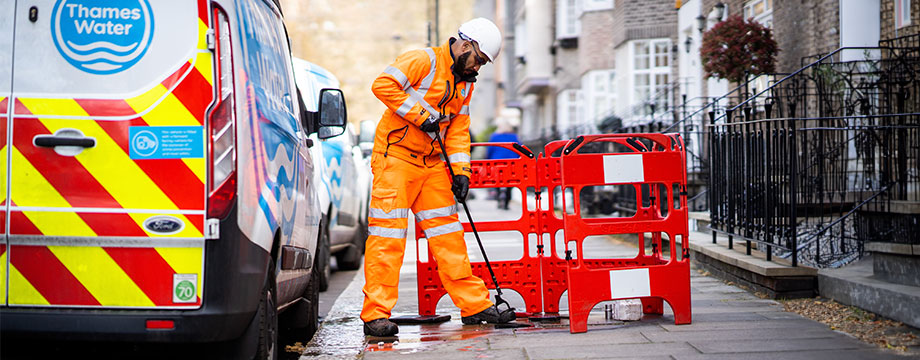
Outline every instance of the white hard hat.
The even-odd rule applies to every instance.
[[[497,26],[491,21],[485,18],[480,17],[468,21],[459,26],[458,32],[462,40],[475,41],[478,45],[480,50],[487,56],[489,61],[494,61],[500,52],[502,45],[502,36]]]

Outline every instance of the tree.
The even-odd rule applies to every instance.
[[[719,23],[703,34],[702,46],[700,50],[702,62],[707,78],[712,77],[729,80],[736,83],[740,83],[749,75],[759,75],[775,72],[774,56],[779,51],[776,43],[772,35],[772,30],[750,19],[745,21],[740,15],[735,15]]]

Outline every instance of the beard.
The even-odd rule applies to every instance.
[[[470,82],[474,83],[477,79],[478,73],[477,71],[466,67],[468,60],[472,53],[472,51],[459,55],[457,59],[452,67],[452,71],[456,78],[460,78],[459,79],[464,82]]]

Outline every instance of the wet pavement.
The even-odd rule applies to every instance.
[[[566,317],[548,322],[532,322],[523,318],[516,321],[531,327],[500,329],[490,325],[461,325],[459,311],[446,295],[438,304],[438,314],[451,314],[451,320],[442,324],[400,325],[398,336],[389,338],[365,338],[359,316],[363,299],[361,288],[365,279],[361,269],[336,300],[318,332],[302,353],[301,359],[457,359],[536,359],[611,358],[672,359],[868,359],[905,358],[892,351],[882,350],[830,329],[825,325],[785,311],[779,302],[759,298],[746,291],[691,270],[692,324],[676,326],[667,305],[663,315],[646,315],[639,321],[625,322],[605,319],[604,303],[599,304],[592,310],[587,333],[570,334]],[[409,240],[400,278],[400,296],[392,316],[417,316],[415,242]],[[522,250],[516,248],[521,239],[518,234],[507,239],[484,238],[490,259],[520,257]],[[515,218],[515,211],[495,210],[495,202],[485,200],[485,192],[477,194],[479,199],[469,201],[475,219],[501,220]],[[619,257],[637,253],[637,249],[626,242],[607,238],[590,243],[596,251]],[[512,291],[506,291],[506,298],[514,307],[523,308],[523,300]],[[471,235],[468,240],[471,260],[476,261],[482,257]],[[561,314],[566,315],[567,300],[564,295],[560,302]]]

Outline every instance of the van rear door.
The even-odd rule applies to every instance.
[[[8,267],[7,306],[40,306],[195,309],[201,306],[204,264],[206,177],[205,113],[213,98],[212,52],[208,49],[208,3],[203,0],[193,1],[15,0],[13,19],[0,18],[0,26],[14,26],[12,44],[11,91],[7,105],[12,114],[4,123],[12,132],[9,154],[2,155],[9,168],[9,195],[4,210],[9,214],[6,256]]]
[[[5,295],[7,279],[7,257],[8,241],[6,233],[7,197],[7,169],[6,165],[8,149],[7,147],[8,123],[10,108],[10,93],[12,77],[12,56],[0,56],[0,200],[0,237],[0,291]],[[12,54],[12,47],[13,15],[11,11],[0,12],[0,54]],[[0,306],[6,306],[6,296],[2,297]]]

